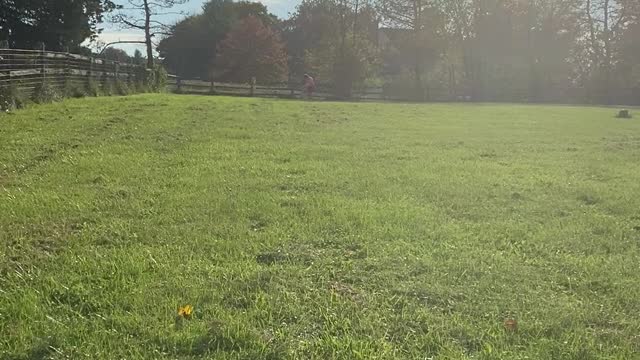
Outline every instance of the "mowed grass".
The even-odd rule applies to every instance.
[[[560,106],[363,104],[285,101],[258,99],[162,95],[137,96],[72,100],[0,116],[0,358],[9,359],[502,359],[639,359],[640,355],[640,120],[615,120],[615,109]],[[191,320],[177,319],[177,307],[188,304],[195,308]]]

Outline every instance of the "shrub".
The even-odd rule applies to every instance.
[[[28,101],[28,97],[18,88],[16,84],[10,84],[12,85],[0,87],[0,111],[10,111],[24,107]]]
[[[64,97],[81,98],[87,96],[87,93],[85,88],[77,82],[67,80],[64,85],[63,91]]]
[[[128,95],[132,92],[131,91],[127,83],[119,79],[118,78],[115,82],[115,94],[117,95],[121,95],[123,96]]]
[[[92,78],[87,81],[86,85],[86,93],[89,97],[90,96],[96,97],[101,95],[101,91],[99,82]]]
[[[167,86],[168,80],[168,74],[164,67],[159,65],[154,69],[155,77],[154,90],[157,91],[161,92],[165,91]]]
[[[137,93],[144,93],[149,91],[149,89],[144,82],[145,81],[135,81],[133,85],[133,90]]]
[[[113,80],[111,79],[105,79],[102,85],[102,92],[105,96],[109,96],[116,95],[117,93],[115,84]]]
[[[44,103],[48,103],[60,100],[61,96],[58,90],[48,82],[45,81],[37,85],[34,91],[33,97],[33,101],[40,104]]]
[[[149,91],[154,92],[161,92],[166,89],[167,83],[168,75],[164,67],[158,65],[152,70],[147,69],[145,73],[145,84]]]

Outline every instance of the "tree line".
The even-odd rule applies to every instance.
[[[278,19],[259,3],[213,0],[204,5],[202,13],[185,19],[172,27],[172,34],[161,41],[158,48],[169,70],[185,77],[218,78],[247,82],[252,75],[263,81],[299,81],[304,73],[310,73],[323,83],[330,84],[336,95],[347,97],[355,90],[369,86],[381,86],[390,93],[416,100],[431,100],[436,96],[458,99],[520,101],[583,101],[609,103],[622,100],[640,102],[640,1],[630,0],[304,0],[288,19]],[[260,57],[259,48],[235,49],[233,55],[226,50],[234,38],[240,43],[238,32],[249,31],[245,44],[257,30],[245,27],[243,31],[233,26],[249,17],[275,32],[270,46],[284,50]],[[246,71],[225,72],[231,64],[244,64]],[[262,62],[263,66],[249,65],[251,61]],[[263,65],[273,61],[274,68]],[[286,67],[281,59],[286,56]]]
[[[116,19],[144,32],[148,55],[155,48],[168,71],[182,77],[221,81],[248,82],[253,78],[260,82],[279,82],[300,83],[303,74],[308,73],[330,88],[336,96],[347,98],[354,92],[367,87],[382,87],[386,93],[402,98],[423,101],[442,99],[485,101],[568,101],[604,103],[627,102],[640,103],[640,0],[304,0],[288,18],[280,19],[270,13],[262,3],[242,1],[211,0],[203,5],[202,11],[169,26],[153,21],[153,11],[142,12],[138,18],[122,17]],[[95,36],[96,26],[107,12],[115,10],[116,6],[106,0],[79,0],[73,2],[93,11],[84,16],[89,25],[73,36],[59,36],[51,40],[57,47],[67,43],[78,45],[81,38]],[[0,14],[19,13],[24,0],[6,0],[0,7]],[[7,16],[0,16],[0,36],[12,38],[15,44],[25,32],[7,34]],[[33,3],[66,2],[62,0],[28,0]],[[164,8],[181,1],[163,0]],[[139,0],[143,10],[148,1]]]

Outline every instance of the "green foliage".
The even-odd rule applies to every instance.
[[[116,83],[113,79],[109,78],[102,80],[102,85],[101,92],[103,95],[108,96],[118,95],[118,92],[116,88]]]
[[[284,32],[290,58],[290,68],[295,77],[300,77],[305,73],[311,73],[319,83],[333,85],[335,95],[342,98],[349,98],[353,90],[361,88],[368,78],[376,78],[380,69],[380,59],[378,50],[376,46],[376,34],[371,32],[377,21],[372,7],[363,3],[358,9],[358,22],[354,24],[355,14],[355,9],[335,1],[305,1],[298,7],[297,11],[287,23]]]
[[[61,94],[60,91],[49,82],[45,81],[35,87],[32,99],[35,103],[41,104],[45,103],[49,103],[61,100],[64,94]]]
[[[143,56],[141,51],[138,49],[136,49],[133,56],[132,60],[135,65],[143,66],[145,64],[146,60]]]
[[[199,78],[206,79],[210,77],[211,64],[216,57],[218,44],[222,41],[237,21],[251,15],[257,17],[268,26],[276,25],[277,19],[269,13],[265,5],[258,2],[219,0],[212,0],[205,3],[203,7],[203,13],[188,17],[172,27],[172,35],[162,39],[158,46],[158,51],[164,60],[164,64],[171,73],[187,78]]]
[[[115,95],[119,95],[124,96],[128,95],[132,92],[129,86],[126,82],[121,79],[117,79],[114,83],[114,89]]]
[[[87,96],[87,90],[85,85],[76,81],[66,81],[63,88],[63,93],[64,97],[75,98],[81,98]]]
[[[387,104],[284,101],[263,99],[147,94],[141,96],[88,98],[59,105],[31,107],[0,120],[0,357],[7,359],[178,359],[575,359],[637,359],[640,287],[639,148],[640,121],[618,121],[612,108],[544,106]],[[176,323],[178,306],[193,304],[193,318]],[[505,320],[516,318],[518,331],[505,328]]]
[[[134,92],[137,93],[146,93],[150,91],[142,79],[141,81],[135,80],[137,81],[134,81],[131,87]]]
[[[154,76],[155,81],[154,82],[154,88],[155,92],[164,92],[166,89],[168,82],[168,74],[164,66],[158,65],[157,65],[154,71],[155,75]]]
[[[31,49],[40,48],[39,44],[44,43],[47,50],[64,51],[69,48],[73,51],[80,50],[85,39],[98,35],[98,23],[102,22],[104,14],[114,9],[116,5],[110,0],[79,0],[71,1],[49,0],[10,0],[8,1],[0,1],[0,39],[7,39],[11,48]]]
[[[379,67],[379,55],[374,45],[366,39],[360,39],[354,43],[349,42],[342,48],[339,46],[323,46],[313,50],[307,51],[305,58],[306,67],[321,82],[333,84],[334,92],[336,96],[343,98],[350,98],[353,90],[359,89],[363,88],[366,81],[371,78],[375,78]]]
[[[101,95],[101,87],[99,82],[92,78],[90,78],[86,83],[86,91],[85,91],[88,96],[96,97]]]
[[[385,97],[390,100],[409,100],[416,99],[420,90],[416,88],[413,76],[409,70],[404,70],[402,73],[389,77],[383,86],[383,93]]]
[[[28,97],[20,90],[16,84],[14,84],[7,86],[0,86],[0,111],[7,112],[22,108],[26,105],[28,101]]]
[[[109,47],[104,49],[100,57],[103,59],[109,60],[122,63],[128,63],[132,62],[133,58],[129,56],[125,50],[120,49],[116,47]]]
[[[153,70],[146,69],[144,76],[145,76],[144,85],[148,92],[161,92],[165,91],[167,84],[168,78],[168,74],[162,65],[156,65]]]
[[[219,44],[215,67],[212,71],[215,79],[223,81],[243,83],[249,83],[254,76],[259,83],[280,82],[286,80],[288,72],[286,50],[278,34],[256,17],[248,16],[237,23],[227,35],[225,39]]]

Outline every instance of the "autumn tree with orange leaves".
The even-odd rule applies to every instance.
[[[237,23],[218,46],[215,69],[216,71],[215,78],[220,81],[241,82],[249,82],[254,76],[259,83],[276,82],[286,80],[288,72],[287,55],[284,44],[278,34],[256,17],[248,16]]]

